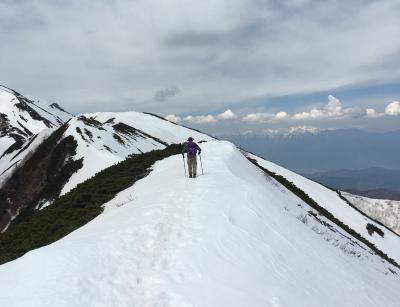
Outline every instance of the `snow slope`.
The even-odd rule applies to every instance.
[[[194,180],[183,176],[181,156],[173,156],[156,163],[151,174],[119,194],[105,206],[105,212],[94,220],[55,243],[31,252],[16,260],[0,266],[0,306],[136,306],[140,307],[155,306],[213,306],[226,307],[261,306],[374,306],[395,307],[400,300],[400,271],[369,251],[366,247],[351,240],[333,225],[329,227],[305,216],[310,209],[307,205],[248,161],[235,146],[227,142],[213,141],[202,144],[205,175]]]
[[[152,136],[160,139],[169,144],[176,143],[180,143],[187,140],[190,135],[197,141],[206,140],[212,140],[213,138],[203,133],[177,125],[171,122],[152,115],[138,112],[98,112],[96,113],[83,114],[88,117],[93,117],[101,122],[105,122],[113,118],[115,122],[122,122],[135,128],[145,132]]]
[[[330,212],[337,218],[360,234],[369,241],[376,245],[381,250],[398,263],[400,263],[400,243],[399,236],[389,231],[384,231],[384,238],[375,233],[370,236],[366,227],[368,223],[372,224],[379,228],[383,228],[380,225],[355,210],[342,199],[339,196],[336,192],[318,183],[297,174],[273,163],[251,154],[248,155],[257,160],[258,163],[265,168],[282,176],[292,182],[306,193],[321,206],[328,210]]]
[[[400,235],[400,201],[373,199],[356,195],[350,194],[351,193],[342,192],[342,195],[348,200],[357,208],[369,216],[376,220],[380,222],[395,232]]]
[[[22,131],[29,130],[30,134],[35,134],[47,128],[58,127],[70,119],[72,115],[62,109],[56,104],[49,104],[46,102],[37,100],[29,99],[10,89],[0,86],[0,113],[5,114],[9,122],[10,126],[17,128]]]
[[[8,177],[19,163],[23,161],[25,157],[26,157],[31,153],[50,135],[57,129],[55,128],[48,128],[42,130],[28,139],[23,145],[21,149],[9,155],[7,155],[0,159],[0,186],[3,181],[7,179]]]
[[[61,193],[63,195],[72,189],[78,184],[93,176],[98,172],[114,164],[124,160],[128,156],[132,154],[138,154],[152,150],[165,148],[165,144],[182,143],[186,141],[190,135],[198,141],[207,140],[212,140],[212,137],[184,127],[176,125],[170,122],[151,115],[137,112],[105,112],[103,113],[89,113],[73,118],[69,123],[69,127],[63,136],[66,137],[72,135],[78,143],[77,153],[73,159],[83,159],[83,167],[75,173],[64,187]],[[123,123],[122,130],[117,130],[115,125]],[[93,124],[92,119],[96,121]]]
[[[0,85],[0,175],[1,175],[19,160],[23,158],[26,152],[21,155],[15,160],[15,155],[25,146],[35,139],[35,144],[39,140],[43,140],[43,136],[47,136],[55,129],[70,119],[72,115],[64,110],[56,104],[49,104],[46,102],[35,99],[29,99],[15,91],[6,87]],[[0,183],[4,178],[0,177]],[[35,146],[28,149],[33,150]]]
[[[62,138],[72,136],[77,142],[77,153],[72,159],[76,160],[83,159],[83,167],[74,174],[63,188],[60,195],[68,192],[78,184],[93,176],[98,172],[114,164],[124,160],[127,156],[164,148],[165,144],[182,143],[190,136],[194,137],[197,141],[213,139],[211,137],[201,133],[172,123],[154,116],[137,112],[124,112],[118,113],[108,112],[79,115],[69,118],[68,127]],[[0,183],[8,178],[19,162],[23,163],[25,157],[35,150],[39,144],[58,128],[46,128],[40,125],[37,129],[38,133],[28,138],[23,145],[20,151],[15,152],[0,159]],[[121,123],[128,126],[129,131],[118,131],[113,126]],[[8,140],[7,146],[15,142],[12,138],[0,137],[0,141]],[[95,120],[93,125],[91,119]]]
[[[190,135],[198,141],[213,139],[199,132],[177,125],[156,116],[136,112],[108,113],[96,113],[73,116],[55,104],[48,105],[37,100],[28,99],[15,91],[1,86],[0,88],[0,231],[5,231],[10,224],[17,216],[30,208],[36,210],[52,204],[59,196],[65,194],[100,171],[110,166],[126,159],[129,155],[141,153],[163,148],[168,144],[185,142]],[[25,189],[27,196],[19,197],[21,193],[16,192],[11,196],[6,184],[19,176],[23,178],[38,176],[38,178],[30,178],[30,182],[43,180],[29,194],[30,189]],[[31,164],[30,158],[39,147],[50,154],[39,161],[36,159],[32,167],[39,163],[44,172],[29,172],[21,173],[24,165],[27,170]],[[51,174],[53,182],[57,178],[63,181],[50,193],[45,193],[48,174]],[[61,170],[64,166],[67,171],[73,163],[80,166],[69,173],[66,179],[62,179]],[[13,192],[24,188],[17,183],[7,185]],[[69,144],[67,149],[52,151],[58,144]],[[57,165],[57,169],[45,170]],[[51,164],[50,161],[60,161],[56,164]]]
[[[77,154],[73,157],[74,160],[83,159],[84,166],[69,180],[62,190],[61,195],[66,193],[82,182],[104,169],[125,159],[128,155],[137,154],[155,149],[165,148],[165,144],[182,143],[190,136],[194,137],[197,141],[204,140],[211,140],[212,138],[204,134],[172,123],[152,115],[136,112],[125,112],[117,113],[111,112],[82,114],[74,117],[56,104],[50,104],[34,99],[29,99],[15,91],[0,85],[0,184],[6,180],[18,164],[25,162],[24,158],[34,151],[41,142],[59,127],[68,121],[69,126],[63,137],[65,138],[71,136],[78,142]],[[113,126],[122,123],[129,126],[130,131],[116,131]],[[10,146],[15,146],[10,150]]]

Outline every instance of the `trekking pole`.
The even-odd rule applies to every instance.
[[[182,153],[183,163],[184,167],[185,177],[187,177],[186,173],[186,169],[184,156]]]
[[[199,154],[201,165],[202,175],[204,175],[202,162],[201,155],[202,154]]]

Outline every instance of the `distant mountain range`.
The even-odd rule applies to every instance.
[[[345,190],[355,194],[374,198],[400,200],[400,170],[391,170],[380,168],[367,168],[369,169],[355,170],[343,170],[322,172],[303,174],[304,176],[323,184],[336,189]]]
[[[330,187],[343,190],[367,197],[400,200],[400,130],[388,132],[369,132],[357,129],[325,130],[306,127],[298,127],[294,128],[276,130],[270,129],[266,130],[261,133],[251,133],[231,135],[220,135],[219,137],[229,140],[243,148],[278,164],[302,174],[307,177]]]
[[[304,173],[310,173],[343,169],[353,170],[357,170],[376,167],[390,169],[400,169],[400,130],[389,132],[369,132],[357,129],[325,130],[320,131],[315,129],[294,129],[290,130],[274,133],[269,130],[262,133],[252,133],[241,135],[220,135],[219,137],[230,141],[269,160],[296,171]]]

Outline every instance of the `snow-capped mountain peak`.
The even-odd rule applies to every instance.
[[[5,115],[2,116],[4,120],[13,126],[19,126],[20,129],[24,131],[28,130],[33,134],[38,132],[46,128],[53,128],[61,125],[73,116],[55,103],[49,104],[39,100],[30,99],[11,89],[0,85],[0,112]]]
[[[323,129],[311,126],[297,126],[293,127],[284,128],[272,129],[264,129],[262,134],[273,137],[274,136],[282,136],[287,137],[301,135],[309,133],[310,134],[317,134],[325,130]]]
[[[55,103],[49,104],[38,100],[32,100],[9,88],[0,85],[0,154],[1,158],[14,153],[18,150],[22,148],[23,144],[36,134],[46,129],[59,127],[73,116]]]

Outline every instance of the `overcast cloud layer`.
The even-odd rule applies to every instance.
[[[162,115],[177,114],[206,114],[230,108],[236,112],[245,107],[243,102],[255,98],[326,91],[345,86],[358,86],[362,84],[391,83],[400,81],[400,0],[364,0],[339,1],[287,0],[278,1],[216,0],[190,1],[177,0],[161,1],[150,0],[82,1],[31,0],[27,1],[0,0],[0,82],[23,92],[59,102],[73,112],[105,110],[135,110],[155,112]],[[383,117],[384,110],[367,113],[369,118]],[[199,123],[213,121],[209,118],[198,118]],[[391,101],[382,101],[383,108]],[[276,116],[286,118],[285,113]]]

